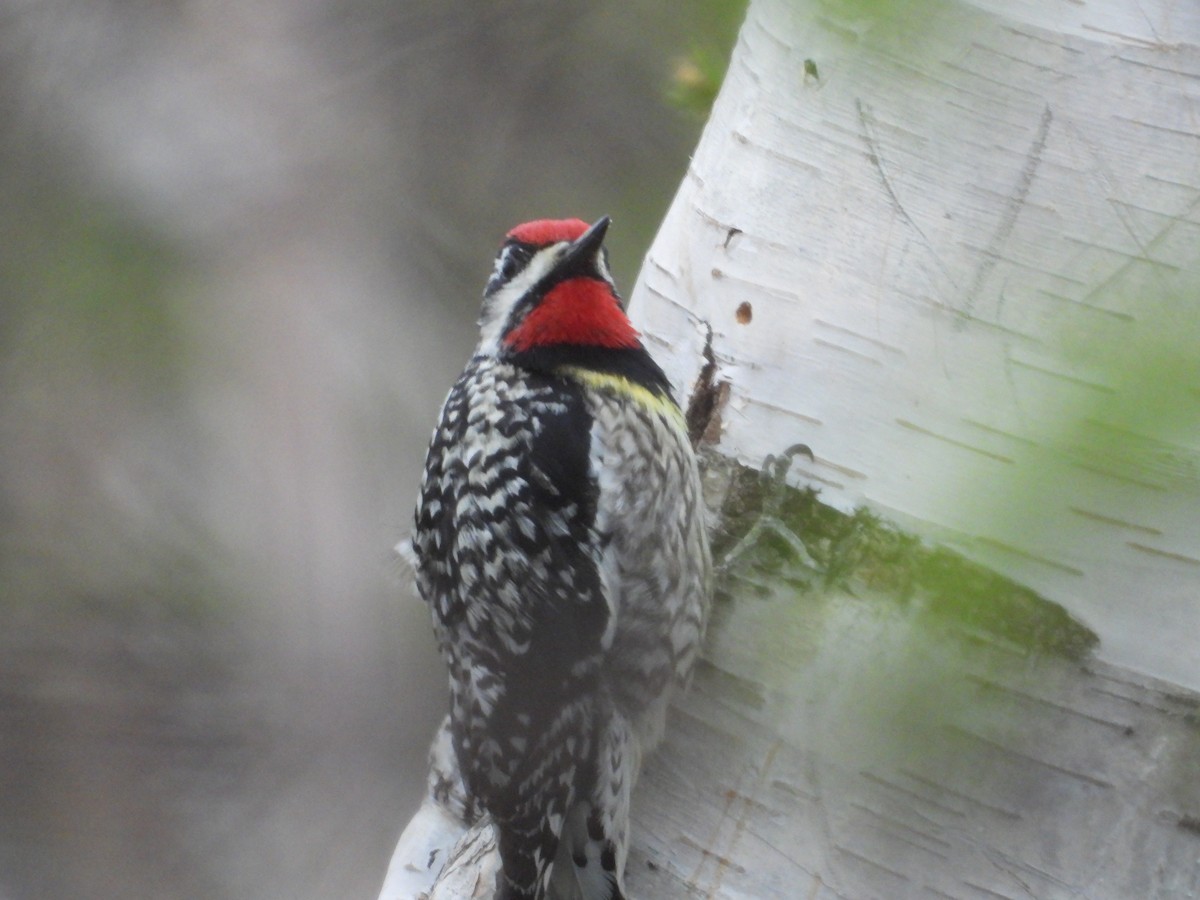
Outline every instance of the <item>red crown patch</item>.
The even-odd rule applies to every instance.
[[[574,241],[590,228],[588,224],[579,219],[541,219],[518,225],[508,232],[507,237],[525,243],[537,246],[545,246],[564,241]]]

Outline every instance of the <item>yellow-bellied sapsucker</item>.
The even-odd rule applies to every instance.
[[[432,609],[435,631],[450,670],[452,742],[466,789],[495,825],[502,865],[496,895],[506,900],[622,898],[630,797],[643,753],[660,740],[672,687],[687,680],[703,637],[711,587],[711,565],[695,458],[667,378],[645,349],[622,308],[602,244],[609,220],[604,217],[590,227],[580,220],[539,220],[513,228],[500,250],[483,300],[480,344],[444,404],[427,456],[414,535],[418,588]]]

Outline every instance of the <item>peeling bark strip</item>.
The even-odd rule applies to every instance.
[[[685,416],[689,438],[693,447],[719,444],[721,433],[721,410],[729,398],[730,384],[726,380],[716,381],[717,366],[712,347],[713,331],[711,325],[706,323],[706,338],[703,353],[704,362],[688,400]]]

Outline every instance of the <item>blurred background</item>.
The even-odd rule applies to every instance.
[[[6,0],[0,7],[0,898],[374,898],[396,838],[422,793],[425,749],[445,706],[445,682],[425,611],[404,581],[390,549],[407,532],[426,442],[442,398],[473,347],[478,299],[502,233],[526,218],[613,215],[609,250],[625,293],[686,166],[745,8],[742,2],[703,0],[679,8],[656,2],[284,0]]]

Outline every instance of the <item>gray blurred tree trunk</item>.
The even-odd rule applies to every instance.
[[[629,890],[638,897],[1183,897],[1199,889],[1200,788],[1197,784],[1200,603],[1200,362],[1200,7],[1161,1],[1077,5],[951,0],[888,3],[758,0],[751,7],[711,120],[633,293],[631,313],[674,383],[706,397],[712,497],[736,512],[749,483],[758,494],[759,534],[784,546],[773,563],[731,564],[694,689],[678,703],[667,744],[650,763],[637,792]],[[781,502],[744,475],[797,441],[813,447],[813,460],[797,455],[788,480],[817,488],[829,533],[805,533],[800,551]],[[436,875],[429,830],[422,845],[401,843],[383,898],[412,897]],[[459,865],[433,896],[487,896],[491,879]],[[920,541],[854,510],[867,507]]]

